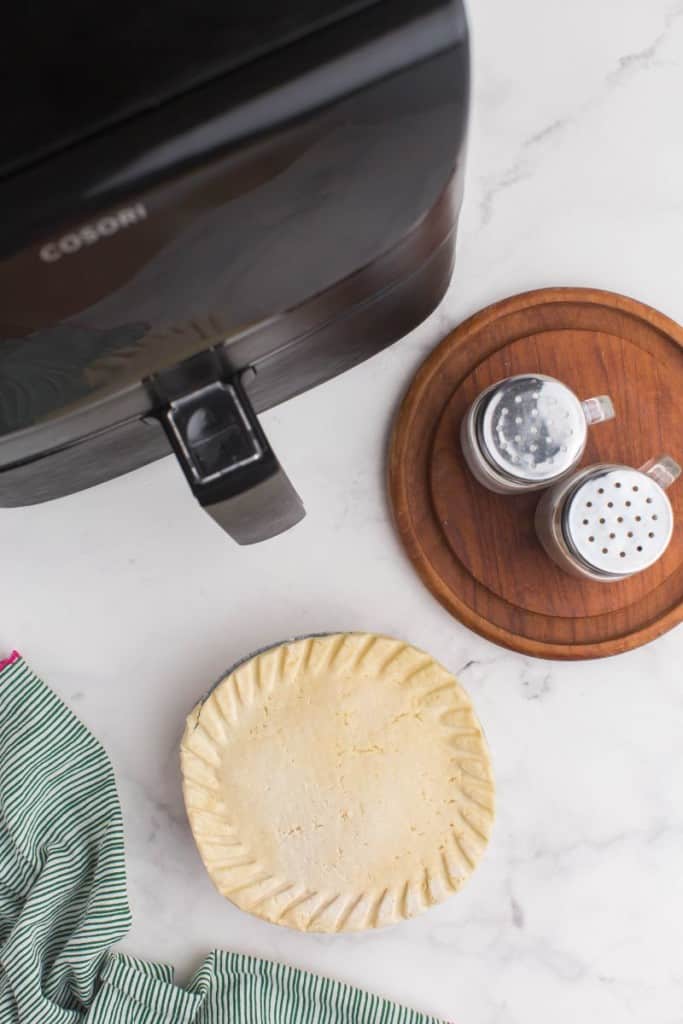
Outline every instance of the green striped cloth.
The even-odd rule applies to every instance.
[[[123,827],[113,770],[100,744],[16,653],[0,665],[0,1024],[261,1024],[438,1024],[432,1019],[346,985],[286,966],[222,950],[210,953],[186,990],[173,984],[173,968],[110,952],[110,947],[126,934],[131,920],[126,891]]]

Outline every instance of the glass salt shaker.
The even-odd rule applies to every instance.
[[[665,491],[681,473],[681,468],[669,455],[662,455],[637,469],[622,465],[604,464],[590,466],[555,485],[543,495],[537,507],[535,521],[537,535],[547,554],[561,569],[574,576],[605,582],[623,579],[650,567],[663,555],[672,537],[674,522],[673,510]]]
[[[508,494],[538,490],[552,485],[573,471],[582,457],[586,444],[588,426],[614,418],[614,406],[607,395],[581,401],[563,382],[542,374],[524,374],[503,379],[482,392],[470,407],[463,419],[461,427],[461,442],[464,456],[471,472],[482,485],[495,492]]]

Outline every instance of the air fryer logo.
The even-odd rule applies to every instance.
[[[41,260],[48,263],[56,262],[66,256],[73,255],[105,238],[112,236],[125,229],[134,226],[147,217],[147,210],[144,204],[139,203],[134,206],[123,208],[113,214],[105,216],[72,232],[64,235],[56,241],[45,244],[40,251]]]

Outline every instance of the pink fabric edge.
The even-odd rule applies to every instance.
[[[8,657],[0,661],[0,672],[6,668],[11,665],[15,662],[20,659],[21,656],[18,651],[14,650]]]

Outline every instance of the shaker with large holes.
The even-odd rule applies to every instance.
[[[614,408],[608,396],[601,396],[581,401],[563,382],[542,374],[523,374],[501,380],[481,393],[464,416],[461,427],[461,444],[468,467],[479,482],[490,490],[500,493],[515,493],[538,490],[552,485],[573,471],[582,457],[586,445],[588,425],[614,418]]]
[[[547,491],[538,504],[535,521],[538,537],[550,558],[561,568],[572,575],[604,582],[620,580],[648,568],[660,558],[669,544],[674,528],[673,510],[665,491],[681,473],[681,468],[669,455],[662,455],[637,469],[621,465],[603,464],[587,467]]]

